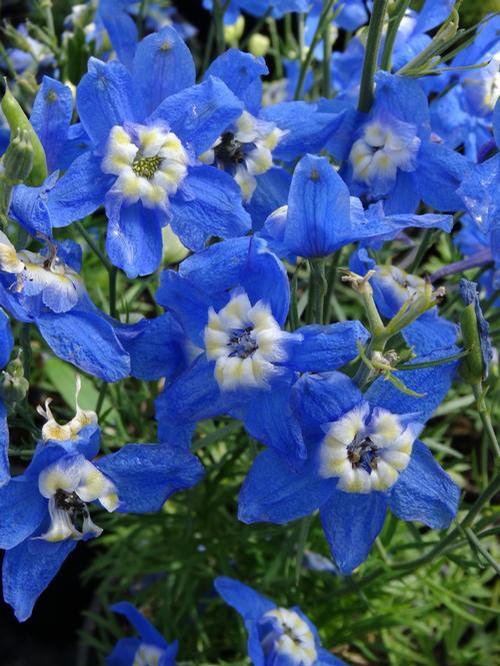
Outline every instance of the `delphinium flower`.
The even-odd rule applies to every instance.
[[[321,646],[320,639],[316,628],[299,607],[283,608],[270,599],[262,595],[250,587],[236,580],[226,577],[218,577],[214,584],[217,591],[224,601],[230,605],[241,615],[248,633],[248,654],[254,666],[324,666],[328,664],[340,666],[345,663]]]
[[[9,479],[9,468],[8,453],[9,433],[7,421],[7,407],[5,403],[2,387],[0,387],[0,486]],[[10,358],[14,344],[10,326],[10,322],[8,317],[3,310],[0,309],[0,368],[5,368]],[[5,379],[5,371],[2,371],[2,379]]]
[[[112,323],[91,301],[79,272],[81,268],[81,247],[69,239],[60,243],[47,239],[41,251],[22,250],[17,252],[5,233],[0,232],[0,304],[17,320],[28,323],[35,323],[44,339],[56,355],[84,370],[107,381],[117,381],[130,373],[130,361],[114,330]]]
[[[0,488],[0,504],[2,508],[0,523],[0,547],[6,550],[3,561],[3,582],[4,598],[13,608],[18,620],[23,622],[30,616],[35,602],[54,577],[66,558],[80,541],[85,541],[99,536],[103,530],[91,518],[90,507],[95,502],[108,511],[143,513],[158,511],[172,493],[193,485],[202,477],[202,469],[198,459],[189,453],[164,444],[150,445],[128,444],[115,453],[98,458],[100,437],[96,414],[77,407],[76,414],[68,423],[60,424],[54,419],[48,402],[40,412],[46,419],[42,434],[30,464],[22,474],[13,478]]]
[[[363,394],[350,378],[338,372],[303,375],[293,387],[291,400],[294,413],[298,416],[308,448],[308,463],[300,469],[293,469],[282,456],[268,448],[257,457],[242,487],[239,500],[239,518],[245,522],[267,521],[277,523],[285,523],[319,509],[323,526],[334,560],[342,573],[349,574],[366,559],[375,539],[382,528],[388,507],[400,519],[420,521],[432,528],[443,529],[449,525],[456,513],[458,501],[458,488],[436,462],[427,447],[417,439],[425,423],[449,389],[456,365],[450,364],[439,368],[417,369],[403,374],[406,386],[426,393],[417,397],[382,383],[381,377]]]
[[[195,66],[188,48],[172,28],[167,27],[158,33],[148,36],[137,46],[131,73],[119,62],[104,63],[94,58],[89,60],[89,70],[77,87],[76,106],[82,125],[92,142],[92,148],[75,160],[49,194],[48,204],[53,226],[63,226],[91,213],[104,203],[108,220],[106,247],[112,263],[124,270],[129,277],[151,273],[160,264],[162,248],[161,228],[169,222],[186,246],[198,251],[211,236],[232,237],[244,234],[250,227],[250,218],[242,206],[239,187],[228,174],[198,162],[197,157],[211,147],[216,139],[242,112],[242,104],[219,79],[211,78],[195,86]]]
[[[293,12],[307,12],[309,7],[309,0],[275,0],[271,2],[268,0],[230,0],[225,10],[224,17],[224,21],[229,24],[235,23],[241,12],[245,12],[253,16],[259,17],[264,15],[270,10],[271,17],[278,18],[282,18],[285,14]],[[213,12],[213,0],[203,0],[203,6]]]
[[[286,202],[290,180],[288,172],[275,164],[275,160],[291,163],[308,151],[320,151],[342,122],[343,114],[319,113],[317,104],[300,101],[285,102],[262,107],[263,94],[261,77],[268,73],[264,60],[235,49],[230,49],[212,62],[205,75],[220,78],[244,104],[244,109],[239,117],[219,136],[210,150],[200,156],[201,160],[230,172],[241,187],[242,195],[252,215],[253,227],[258,229],[272,210]]]
[[[177,640],[170,645],[150,622],[129,602],[120,602],[111,606],[111,610],[125,617],[139,634],[139,637],[124,638],[119,640],[106,660],[106,666],[175,666],[178,647]]]
[[[355,321],[327,326],[304,326],[292,333],[282,330],[288,313],[290,296],[288,280],[283,266],[261,240],[244,238],[219,243],[183,261],[178,272],[164,271],[156,299],[183,327],[186,344],[190,344],[192,361],[187,368],[168,382],[156,405],[161,440],[178,441],[183,432],[185,444],[189,444],[191,431],[198,420],[224,414],[230,414],[242,420],[251,435],[295,458],[305,455],[299,426],[290,409],[289,400],[291,386],[301,371],[339,368],[356,356],[358,340],[366,341],[367,333],[360,323]],[[162,323],[152,320],[130,352],[137,372],[141,373],[140,355],[161,336],[165,356],[172,358],[170,338],[178,339],[176,330],[172,337],[170,321],[165,323],[165,334],[161,334]],[[168,365],[159,361],[157,373]],[[151,367],[146,367],[146,377],[151,379]],[[155,352],[156,359],[161,356],[161,348]]]

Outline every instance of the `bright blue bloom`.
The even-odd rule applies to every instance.
[[[281,524],[309,514],[319,508],[323,526],[334,560],[342,573],[349,574],[365,560],[376,537],[382,528],[388,507],[400,519],[420,521],[432,528],[441,529],[447,528],[457,511],[459,491],[453,482],[438,465],[425,445],[417,439],[418,434],[449,388],[456,363],[401,373],[399,378],[414,390],[427,392],[423,397],[417,398],[400,392],[381,378],[375,381],[364,395],[348,377],[340,373],[304,374],[295,385],[292,392],[292,408],[299,418],[309,451],[309,461],[302,469],[293,469],[285,459],[269,448],[257,457],[243,485],[239,499],[239,518],[245,522],[267,521]]]
[[[147,666],[155,664],[157,666],[175,666],[178,647],[177,641],[169,645],[163,637],[147,619],[131,604],[127,602],[120,602],[110,607],[113,611],[126,617],[139,634],[140,638],[124,638],[119,640],[111,653],[106,659],[106,666],[137,666],[142,665]]]
[[[339,127],[343,114],[320,113],[316,104],[312,104],[301,101],[284,102],[262,107],[262,76],[268,73],[264,60],[235,49],[230,49],[214,61],[207,70],[206,77],[214,76],[222,80],[228,87],[244,104],[244,109],[236,121],[228,125],[209,151],[200,157],[207,163],[216,165],[232,174],[241,188],[244,201],[249,204],[249,210],[252,215],[254,228],[260,228],[268,214],[286,201],[290,179],[288,173],[273,163],[277,160],[291,163],[306,151],[320,151]]]
[[[4,598],[13,608],[18,620],[23,622],[30,616],[35,602],[56,574],[65,559],[80,540],[84,541],[99,536],[102,531],[91,519],[88,503],[97,502],[108,511],[143,513],[158,511],[173,492],[190,487],[199,481],[203,473],[198,459],[187,452],[168,445],[126,445],[116,453],[95,459],[99,449],[100,436],[95,413],[83,410],[77,406],[76,414],[68,424],[58,425],[51,412],[48,401],[44,410],[39,411],[48,419],[42,430],[42,438],[26,471],[0,488],[0,547],[6,550],[3,562],[3,580]]]
[[[218,577],[213,584],[220,596],[241,615],[248,633],[248,654],[254,666],[340,666],[345,663],[321,646],[319,636],[316,628],[296,605],[290,609],[280,607],[273,601],[239,581],[226,577]]]
[[[413,213],[421,200],[438,210],[453,211],[460,209],[462,205],[456,191],[465,174],[467,163],[464,157],[434,140],[431,133],[427,98],[417,81],[379,71],[376,78],[375,102],[371,111],[368,115],[351,112],[349,131],[344,131],[341,140],[334,138],[329,147],[336,158],[345,160],[340,173],[349,185],[352,194],[363,197],[369,202],[383,200],[386,214],[401,213]],[[332,110],[338,111],[338,106],[329,104]],[[325,111],[327,102],[320,106]],[[350,138],[354,129],[354,141]]]
[[[257,17],[263,16],[272,7],[271,16],[275,18],[282,18],[285,14],[293,12],[304,12],[308,11],[309,5],[309,0],[275,0],[271,2],[268,0],[230,0],[224,16],[224,22],[227,24],[233,24],[238,18],[242,11]],[[213,11],[213,0],[203,0],[203,6],[210,11]]]
[[[283,331],[290,300],[288,279],[283,266],[260,239],[243,239],[221,242],[187,259],[180,265],[179,272],[164,271],[155,299],[183,326],[185,339],[190,343],[192,359],[188,367],[167,384],[156,405],[162,441],[178,441],[181,432],[190,434],[197,420],[227,414],[241,419],[252,436],[292,457],[304,457],[304,447],[299,427],[289,407],[290,388],[300,372],[339,368],[356,356],[358,339],[365,342],[368,334],[358,321],[326,326],[305,326],[292,333]],[[154,357],[159,358],[163,349],[168,358],[172,358],[170,340],[172,328],[167,320],[164,334],[159,326],[144,329],[142,343],[136,347],[140,351],[146,346],[148,338],[154,340],[159,348]],[[159,361],[157,377],[168,363]],[[189,438],[186,434],[182,441],[189,445]],[[140,369],[140,361],[136,360],[132,364]],[[157,339],[163,339],[161,349]]]
[[[81,267],[81,247],[69,239],[59,243],[50,240],[40,252],[24,250],[17,252],[5,234],[0,231],[0,304],[16,319],[23,322],[36,324],[42,336],[56,355],[89,373],[111,382],[121,379],[130,373],[130,359],[115,333],[112,320],[107,318],[92,302],[78,273]],[[37,220],[34,214],[31,220]]]
[[[453,221],[449,215],[426,215],[398,214],[386,216],[381,202],[371,206],[365,211],[360,200],[349,195],[348,187],[326,158],[306,154],[300,161],[294,171],[288,198],[288,206],[277,210],[269,217],[259,235],[267,240],[271,249],[281,257],[289,257],[296,255],[309,258],[324,257],[354,241],[379,242],[393,239],[404,229],[410,227],[435,227],[450,232]]]
[[[161,32],[148,36],[137,46],[131,73],[119,62],[104,63],[91,57],[88,71],[77,87],[76,104],[82,126],[92,140],[92,148],[74,161],[49,195],[50,214],[53,226],[63,226],[89,214],[104,203],[108,220],[107,250],[112,262],[132,277],[153,272],[160,264],[162,248],[161,228],[169,222],[184,244],[198,251],[211,236],[232,237],[244,234],[250,227],[250,217],[242,207],[239,187],[227,173],[198,163],[197,158],[212,146],[216,139],[242,112],[242,104],[219,79],[211,78],[195,86],[195,66],[188,48],[172,28],[164,28]]]
[[[7,482],[10,477],[9,468],[8,452],[9,436],[7,421],[7,408],[2,398],[0,396],[0,486]],[[8,316],[0,308],[0,368],[4,368],[10,359],[13,347],[13,340]]]

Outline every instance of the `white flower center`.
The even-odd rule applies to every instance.
[[[267,305],[260,301],[252,306],[246,293],[241,293],[232,297],[228,304],[218,312],[210,308],[204,335],[207,358],[215,361],[215,376],[221,389],[233,389],[237,387],[255,387],[266,388],[270,379],[278,370],[274,364],[286,360],[287,356],[282,344],[283,334]]]
[[[152,645],[144,643],[140,645],[135,654],[132,666],[158,666],[161,658],[165,652],[162,648]]]
[[[51,522],[48,530],[38,538],[51,542],[59,542],[69,538],[78,540],[89,534],[97,537],[103,532],[91,519],[86,503],[98,500],[108,511],[112,512],[117,508],[119,503],[116,488],[112,482],[106,477],[91,463],[81,455],[64,456],[64,457],[44,469],[39,475],[38,484],[41,495],[49,500],[48,506]]]
[[[351,149],[349,157],[352,166],[355,179],[371,185],[393,182],[396,177],[398,169],[408,172],[415,170],[415,160],[421,141],[416,135],[416,126],[395,119],[387,117],[382,120],[376,119],[364,125],[362,137],[355,141]]]
[[[415,435],[411,426],[403,426],[397,415],[380,408],[370,414],[369,404],[365,403],[355,408],[330,425],[320,449],[320,473],[324,478],[339,477],[338,488],[347,492],[366,493],[376,490],[381,491],[390,488],[396,481],[400,472],[406,468],[409,462]]]
[[[234,126],[220,136],[211,149],[201,155],[200,160],[207,164],[213,164],[231,173],[241,189],[244,200],[249,202],[257,185],[255,176],[265,173],[273,166],[272,152],[286,133],[276,127],[274,123],[257,119],[245,110],[236,122]]]
[[[178,137],[162,127],[137,125],[129,124],[124,127],[115,125],[110,132],[105,156],[100,167],[104,172],[118,176],[113,190],[120,193],[128,203],[132,204],[140,200],[146,208],[166,207],[169,196],[174,195],[186,175],[189,161],[187,153]]]
[[[260,639],[264,650],[267,654],[272,650],[290,659],[293,664],[304,666],[312,666],[318,657],[313,633],[307,623],[294,611],[283,608],[276,608],[264,614],[260,620],[261,626],[267,626],[269,620],[269,632]]]

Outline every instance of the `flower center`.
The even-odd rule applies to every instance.
[[[303,666],[311,666],[317,659],[317,653],[314,636],[310,628],[297,612],[284,608],[276,608],[264,614],[259,621],[259,635],[262,647],[266,654],[273,652],[290,659],[293,664],[299,664]]]
[[[392,186],[396,177],[398,169],[408,172],[414,171],[416,167],[416,158],[421,142],[417,135],[417,130],[416,126],[400,121],[393,117],[386,114],[382,120],[376,119],[364,125],[362,137],[354,142],[349,157],[355,179],[366,183],[374,189],[374,195],[386,194]]]
[[[233,389],[237,387],[267,387],[269,379],[280,370],[275,363],[286,360],[287,354],[282,345],[283,335],[268,306],[261,302],[252,306],[246,293],[241,293],[232,297],[228,304],[218,312],[211,307],[208,314],[208,323],[205,329],[204,336],[207,359],[215,361],[215,377],[221,389]]]
[[[155,174],[158,170],[163,160],[158,156],[153,157],[142,157],[138,159],[136,158],[132,164],[132,170],[137,176],[141,176],[148,179],[152,179]]]
[[[214,153],[216,162],[220,162],[225,166],[235,165],[244,162],[245,158],[243,144],[238,141],[232,132],[226,132],[221,135],[220,141],[221,142],[214,147]]]
[[[320,475],[326,478],[339,477],[338,488],[348,492],[366,493],[375,490],[381,491],[390,488],[396,481],[400,473],[408,465],[415,435],[412,425],[403,426],[398,416],[382,409],[376,409],[371,414],[368,403],[363,403],[330,425],[320,449]]]

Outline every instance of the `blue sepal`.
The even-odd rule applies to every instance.
[[[12,479],[0,488],[0,548],[7,550],[13,548],[36,532],[48,513],[47,501],[39,492],[37,479],[29,478],[23,475]]]
[[[47,161],[47,166],[49,173],[60,167],[60,161],[65,145],[73,112],[73,97],[69,87],[54,79],[44,76],[33,105],[30,121],[43,146]]]

